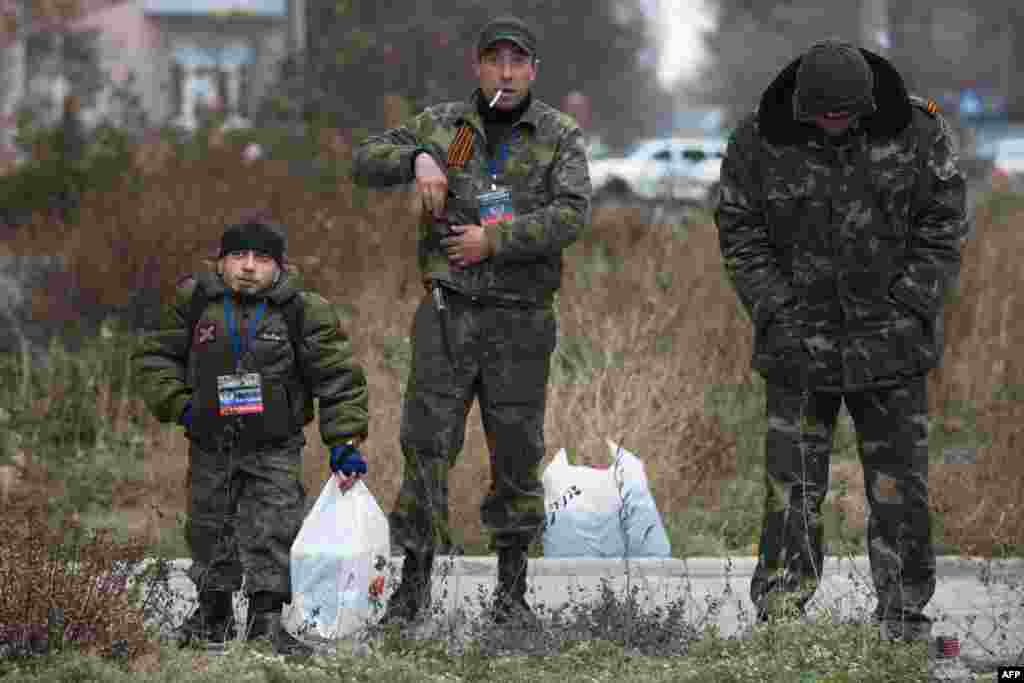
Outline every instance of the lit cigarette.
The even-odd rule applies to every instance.
[[[500,89],[496,93],[494,97],[489,104],[489,108],[493,108],[502,95],[504,90]]]

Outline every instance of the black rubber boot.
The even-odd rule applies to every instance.
[[[196,646],[204,646],[213,650],[222,649],[225,642],[234,636],[234,619],[232,603],[232,593],[225,591],[200,591],[198,598],[198,605],[176,632],[179,647]]]
[[[269,617],[274,614],[280,614],[283,604],[289,601],[289,596],[284,593],[265,591],[255,593],[250,596],[245,641],[251,641],[273,637]]]
[[[299,657],[307,657],[313,654],[313,649],[299,640],[285,629],[282,620],[282,606],[291,599],[288,594],[275,592],[257,592],[250,598],[248,625],[246,635],[246,641],[265,641],[270,643],[275,654]]]
[[[512,625],[524,628],[532,628],[539,627],[539,621],[525,599],[527,584],[526,580],[528,563],[527,546],[511,546],[498,549],[498,580],[491,617],[496,625]]]
[[[916,615],[898,616],[892,619],[887,619],[875,612],[874,620],[879,626],[879,634],[881,639],[887,641],[901,641],[906,642],[931,641],[932,621],[923,615]]]
[[[400,583],[390,597],[380,621],[381,626],[411,623],[415,621],[430,601],[431,580],[434,556],[433,550],[421,555],[406,549],[403,563]]]

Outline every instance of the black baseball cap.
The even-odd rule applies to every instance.
[[[283,229],[267,222],[254,220],[228,226],[222,236],[219,259],[233,252],[250,250],[268,255],[282,266],[285,248],[285,239]]]
[[[532,57],[536,57],[537,43],[536,36],[526,23],[520,19],[512,16],[502,16],[492,20],[482,29],[478,40],[477,49],[478,54],[497,42],[503,40],[512,42]]]
[[[810,120],[819,115],[842,112],[853,115],[864,115],[872,113],[876,106],[873,94],[874,84],[874,74],[860,50],[851,44],[835,39],[829,39],[815,44],[802,57],[797,71],[794,98],[795,117],[800,120]]]

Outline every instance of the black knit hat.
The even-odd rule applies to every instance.
[[[231,252],[251,250],[265,254],[273,258],[279,265],[283,265],[285,246],[284,230],[279,226],[263,221],[249,221],[228,226],[222,237],[219,258],[222,258]]]
[[[511,16],[501,16],[487,23],[481,31],[477,45],[478,54],[497,42],[503,40],[513,42],[532,57],[536,57],[537,45],[536,35],[523,20]]]
[[[811,120],[816,116],[831,112],[845,112],[856,115],[866,115],[872,113],[876,106],[873,94],[874,82],[873,72],[859,49],[848,43],[834,39],[830,39],[814,44],[801,59],[797,72],[794,96],[794,115],[797,120]]]

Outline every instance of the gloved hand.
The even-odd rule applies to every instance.
[[[187,401],[178,421],[178,424],[184,427],[186,431],[190,430],[192,418],[191,412],[192,406],[191,400]]]
[[[357,474],[365,475],[368,471],[368,467],[366,462],[355,445],[346,443],[331,448],[330,467],[332,473],[341,473],[347,477]]]

